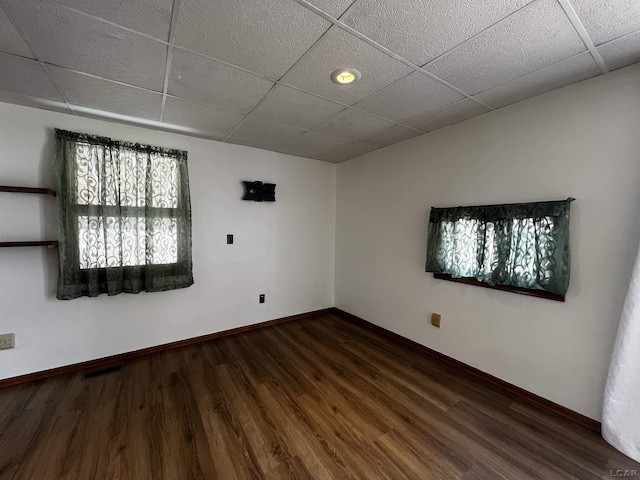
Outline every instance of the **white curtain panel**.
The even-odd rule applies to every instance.
[[[604,439],[620,451],[635,460],[640,462],[640,252],[638,252],[630,284],[618,329],[618,333],[612,357],[604,399],[603,409],[602,432]]]

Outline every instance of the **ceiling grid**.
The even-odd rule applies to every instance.
[[[169,85],[169,79],[172,63],[175,39],[175,33],[180,7],[180,0],[173,0],[173,5],[171,15],[171,21],[169,29],[169,40],[168,44],[166,65],[163,86],[160,116],[160,122],[163,122],[164,118],[164,113],[166,105],[167,94]]]
[[[600,69],[602,73],[608,73],[609,71],[604,61],[595,46],[587,31],[575,11],[569,0],[558,0],[558,1],[576,30],[585,44]]]
[[[640,2],[633,0],[493,0],[486,2],[379,0],[147,0],[136,2],[76,0],[0,0],[0,101],[119,122],[328,161],[336,163],[483,114],[521,100],[640,61]],[[360,81],[348,86],[334,85],[328,77],[336,68],[357,68],[362,74]]]

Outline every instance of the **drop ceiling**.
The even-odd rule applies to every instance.
[[[640,61],[640,0],[219,0],[0,0],[0,101],[131,124],[336,163],[450,125],[524,99]],[[354,67],[362,73],[361,81],[347,86],[332,84],[330,74],[340,67]]]

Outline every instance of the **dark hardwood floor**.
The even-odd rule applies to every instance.
[[[173,480],[204,479],[454,479],[573,479],[612,478],[621,471],[640,470],[640,466],[606,444],[596,433],[539,408],[442,363],[390,342],[376,333],[329,315],[269,327],[127,361],[120,371],[85,379],[82,372],[0,389],[0,480],[89,479]]]

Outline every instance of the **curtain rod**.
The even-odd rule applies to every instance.
[[[565,200],[551,200],[547,201],[525,202],[510,203],[500,204],[478,205],[458,205],[454,207],[431,207],[432,209],[435,208],[441,209],[450,208],[480,208],[501,207],[505,206],[528,205],[535,204],[552,203],[569,201],[570,202],[577,200],[573,197],[569,197]]]

